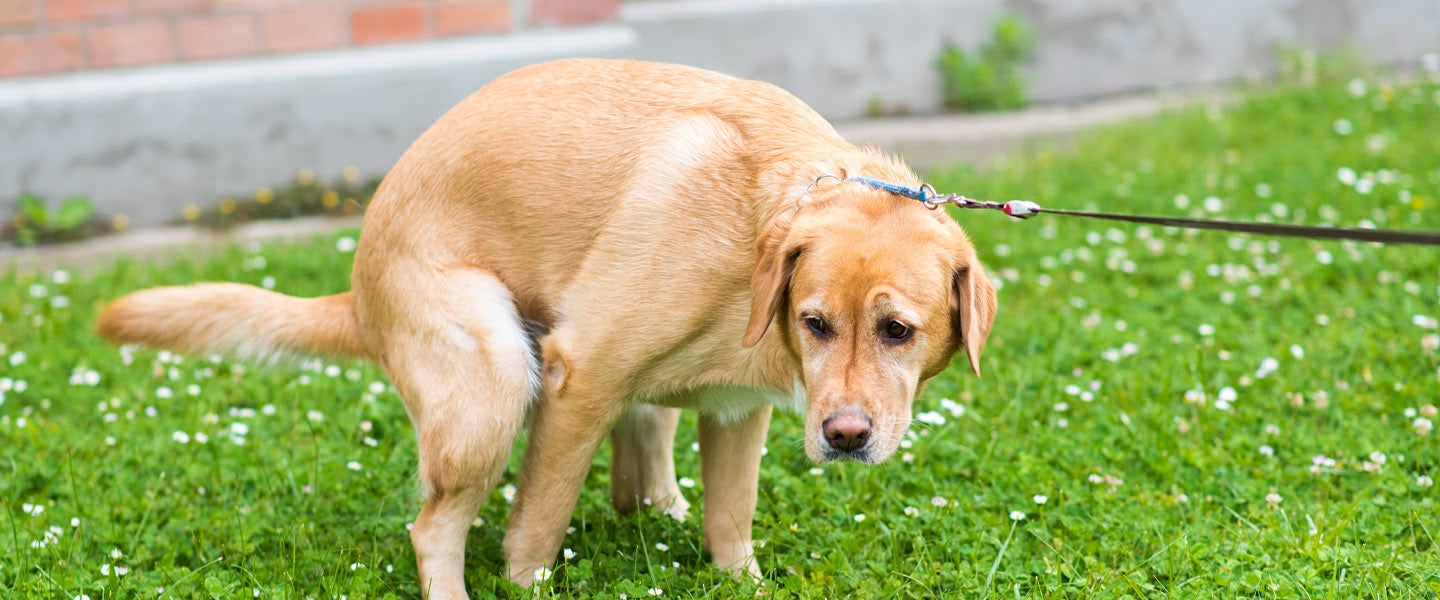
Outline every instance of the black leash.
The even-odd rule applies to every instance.
[[[1025,219],[1044,213],[1095,219],[1148,224],[1170,227],[1228,231],[1266,235],[1404,244],[1440,245],[1440,232],[1399,231],[1359,228],[1322,227],[1269,223],[1136,215],[1043,208],[1034,202],[1019,200],[996,202],[973,200],[957,194],[939,194],[927,183],[918,187],[903,185],[865,177],[851,177],[841,181],[860,183],[869,187],[919,201],[932,210],[949,203],[961,208],[999,210],[1014,218]],[[827,175],[820,178],[834,178]]]

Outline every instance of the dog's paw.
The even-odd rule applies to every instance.
[[[682,496],[676,495],[669,504],[670,505],[663,508],[663,513],[679,521],[683,522],[687,520],[690,508],[690,504]]]

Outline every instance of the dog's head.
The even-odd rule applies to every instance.
[[[774,223],[761,241],[760,258],[752,279],[753,305],[743,345],[755,346],[773,323],[789,351],[799,360],[809,397],[805,420],[805,449],[812,461],[853,460],[877,464],[894,453],[910,424],[913,401],[925,381],[942,371],[961,347],[967,353],[972,370],[979,375],[979,358],[996,314],[996,294],[965,233],[942,211],[928,211],[920,203],[854,184],[833,185],[824,196]]]

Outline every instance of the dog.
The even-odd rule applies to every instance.
[[[466,597],[462,564],[470,522],[504,471],[514,440],[528,422],[532,428],[503,545],[510,580],[529,586],[537,570],[554,564],[588,469],[608,431],[613,446],[612,503],[624,513],[646,504],[682,518],[689,506],[675,483],[672,446],[680,409],[698,410],[705,545],[717,567],[758,578],[751,535],[760,462],[773,406],[804,413],[804,451],[816,464],[843,459],[877,464],[893,454],[910,424],[913,399],[963,349],[975,374],[997,310],[996,292],[965,233],[943,210],[845,179],[860,176],[917,186],[919,178],[898,159],[845,142],[825,119],[780,87],[689,67],[626,60],[572,59],[526,67],[495,79],[440,118],[409,148],[382,182],[364,216],[349,293],[303,300],[239,284],[213,283],[143,290],[115,300],[101,314],[97,333],[114,342],[263,360],[294,353],[362,357],[378,362],[400,393],[417,438],[423,505],[411,533],[424,595],[432,599]]]

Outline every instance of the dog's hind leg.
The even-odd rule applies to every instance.
[[[419,479],[426,499],[410,533],[417,558],[423,593],[431,600],[466,597],[463,574],[466,537],[479,508],[504,472],[516,436],[524,426],[525,414],[538,387],[538,362],[509,291],[489,273],[466,269],[436,272],[416,269],[407,274],[395,274],[396,279],[406,278],[410,293],[397,297],[414,298],[415,306],[386,306],[385,333],[382,362],[404,399],[419,442]]]
[[[680,417],[680,409],[643,404],[637,404],[630,407],[616,423],[611,433],[612,456],[610,489],[612,503],[620,513],[630,513],[644,505],[656,510],[660,510],[677,519],[684,520],[690,507],[677,485],[674,463],[674,438]]]

